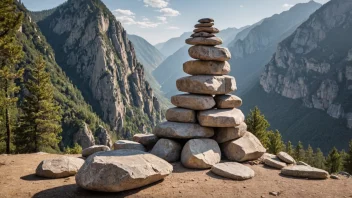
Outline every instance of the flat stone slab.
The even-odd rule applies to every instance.
[[[226,128],[215,128],[215,134],[213,138],[213,139],[219,143],[224,143],[228,141],[235,140],[243,136],[247,131],[247,125],[243,121],[239,126]]]
[[[193,33],[194,31],[194,33],[203,32],[214,33],[218,33],[220,32],[219,29],[218,29],[214,27],[201,27],[194,29]]]
[[[277,155],[278,158],[283,161],[287,163],[288,164],[295,164],[296,162],[293,157],[288,154],[289,153],[283,152],[279,152]]]
[[[133,150],[123,149],[121,150],[110,151],[98,153],[89,157],[78,172],[75,179],[78,186],[88,190],[107,192],[118,192],[138,188],[158,181],[163,179],[167,176],[171,174],[173,170],[173,166],[164,160],[154,155],[138,150]]]
[[[286,163],[282,162],[277,158],[276,159],[274,158],[265,158],[264,160],[264,164],[270,167],[277,169],[281,169],[287,166]]]
[[[153,134],[135,134],[132,139],[135,142],[137,142],[145,146],[146,147],[153,147],[159,139],[158,137]]]
[[[167,161],[168,162],[175,162],[179,160],[180,158],[182,148],[181,144],[173,140],[167,139],[160,139],[155,145],[151,151],[150,153],[159,157]]]
[[[211,37],[215,37],[215,34],[213,34],[206,32],[197,32],[199,33],[194,33],[190,36],[194,38],[197,37],[203,37],[207,38]]]
[[[218,95],[214,97],[214,98],[216,102],[216,107],[221,109],[232,108],[237,108],[241,106],[242,104],[242,99],[237,96],[233,95]]]
[[[329,177],[329,173],[327,171],[309,166],[299,165],[295,165],[293,166],[289,166],[282,169],[281,170],[281,174],[288,176],[298,177],[302,178],[319,179],[326,179]]]
[[[205,110],[213,108],[215,106],[215,102],[214,98],[210,95],[205,95],[187,94],[183,94],[179,95],[176,95],[171,97],[171,103],[176,106],[178,107],[190,109],[195,110]]]
[[[194,26],[195,28],[204,27],[210,27],[214,26],[214,22],[210,22],[208,23],[201,23],[197,24]]]
[[[36,171],[36,175],[41,177],[57,179],[55,178],[62,178],[71,176],[75,175],[84,163],[85,162],[83,159],[72,157],[65,156],[59,158],[44,160],[37,166]]]
[[[171,122],[175,122],[190,123],[195,123],[196,121],[196,113],[194,110],[182,108],[171,108],[167,110],[165,115],[166,119],[167,120]]]
[[[205,127],[200,126],[199,124],[188,123],[168,122],[168,121],[160,124],[154,128],[153,132],[156,136],[164,138],[186,139],[197,138],[205,138],[212,137],[214,134],[214,130],[213,128]]]
[[[203,45],[212,46],[221,45],[223,42],[221,38],[215,37],[211,37],[207,38],[203,37],[197,37],[193,38],[189,38],[185,40],[186,44],[193,45]]]
[[[137,142],[128,140],[119,140],[114,143],[114,150],[127,149],[131,149],[135,150],[146,151],[145,147],[141,144]]]
[[[197,94],[220,95],[229,93],[233,91],[237,90],[236,82],[234,77],[230,76],[221,76],[203,75],[199,75],[197,76],[189,76],[178,79],[176,82],[177,89],[182,92],[186,92],[196,94]]]
[[[201,23],[209,23],[214,22],[214,19],[212,18],[201,18],[203,19],[199,19],[198,22]]]
[[[182,149],[181,158],[182,165],[188,168],[201,169],[205,169],[210,168],[214,165],[220,162],[221,158],[221,153],[220,148],[217,142],[211,139],[193,139],[188,141]]]
[[[244,122],[245,117],[241,110],[237,109],[213,109],[209,110],[199,111],[197,115],[197,118],[201,126],[212,127],[235,127],[239,125]]]
[[[219,163],[213,166],[212,165],[211,172],[212,172],[217,175],[227,178],[235,180],[240,180],[238,181],[250,179],[254,177],[255,175],[255,173],[251,168],[236,162],[227,162],[225,163]]]
[[[82,155],[83,157],[87,157],[97,152],[106,151],[110,151],[110,148],[108,146],[102,145],[95,145],[90,147],[89,147],[83,150],[82,151]]]
[[[183,64],[183,71],[188,74],[193,75],[225,75],[229,74],[231,70],[230,68],[230,64],[226,61],[221,62],[219,61],[210,61],[194,60],[190,60],[192,61],[188,61]]]
[[[232,160],[239,162],[249,161],[252,160],[256,160],[262,156],[266,151],[266,150],[261,143],[252,133],[248,132],[247,131],[244,136],[236,140],[231,141],[221,144],[222,150],[227,159]]]
[[[207,46],[198,45],[190,47],[188,51],[190,56],[195,59],[213,61],[228,61],[230,58],[231,60],[231,54],[229,50],[227,48],[214,46]]]

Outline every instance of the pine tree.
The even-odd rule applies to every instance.
[[[274,154],[276,154],[283,150],[285,147],[283,140],[282,142],[282,137],[279,131],[277,129],[275,132],[269,131],[268,134],[268,152]]]
[[[16,66],[21,59],[23,55],[22,48],[18,42],[16,38],[16,34],[20,27],[22,22],[23,17],[22,13],[16,11],[16,7],[13,0],[1,0],[0,3],[0,93],[1,100],[0,107],[0,112],[3,117],[3,121],[1,124],[3,124],[6,131],[6,152],[10,153],[11,149],[10,147],[12,139],[12,124],[13,116],[11,112],[13,112],[13,108],[16,108],[17,97],[14,95],[19,91],[19,87],[16,87],[15,80],[21,78],[24,70],[16,70]]]
[[[344,164],[344,168],[347,172],[352,173],[352,139],[349,143],[349,149],[347,155],[347,157]]]
[[[342,159],[338,150],[334,147],[329,153],[329,155],[327,157],[326,164],[326,168],[329,173],[335,173],[341,171],[342,167]]]
[[[255,107],[253,111],[252,109],[246,118],[245,122],[247,125],[247,130],[251,132],[260,140],[264,147],[268,148],[268,143],[267,130],[270,126],[264,115],[262,114],[261,113],[258,107]]]
[[[314,152],[311,146],[309,144],[308,147],[306,151],[305,150],[305,155],[306,163],[310,164],[308,165],[313,165],[314,163]]]
[[[296,160],[299,161],[305,161],[305,153],[303,145],[301,141],[299,141],[295,149],[295,155],[294,155]]]
[[[321,148],[317,148],[315,153],[314,156],[314,163],[312,165],[317,168],[324,169],[326,169],[325,164],[326,163],[324,155],[320,149]]]
[[[60,107],[55,102],[53,98],[53,87],[50,81],[50,74],[46,70],[46,65],[44,60],[41,57],[36,60],[35,64],[31,70],[29,78],[25,85],[25,86],[29,93],[25,97],[22,107],[23,111],[23,115],[20,120],[20,129],[16,138],[16,142],[19,152],[36,152],[48,148],[57,149],[60,140],[59,135],[62,131],[61,126],[61,116]]]
[[[294,151],[293,146],[291,142],[292,141],[288,141],[286,145],[286,150],[285,148],[286,153],[287,153],[292,156],[294,156]]]

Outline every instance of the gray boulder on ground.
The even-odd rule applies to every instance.
[[[165,115],[166,119],[167,120],[173,122],[191,123],[195,123],[196,121],[196,114],[194,110],[181,108],[171,108],[167,110]]]
[[[295,164],[296,162],[293,157],[288,154],[289,153],[283,152],[279,152],[277,155],[278,158],[283,161],[287,163],[288,164]]]
[[[49,178],[62,178],[71,176],[75,175],[84,163],[85,162],[83,159],[72,157],[65,156],[59,158],[44,160],[40,163],[36,169],[36,175],[39,176]]]
[[[225,163],[219,163],[212,166],[211,170],[214,174],[227,178],[235,180],[244,180],[252,178],[255,176],[255,173],[251,168],[236,162],[227,162]]]
[[[236,82],[234,77],[225,75],[225,76],[202,75],[196,75],[198,76],[189,76],[183,77],[177,80],[176,83],[177,89],[182,92],[186,92],[196,94],[200,94],[217,95],[226,94],[231,92],[237,90]]]
[[[183,64],[183,71],[188,74],[193,75],[227,75],[231,72],[230,65],[227,61],[220,62],[218,61],[209,61],[195,60],[191,60],[186,62]]]
[[[83,150],[82,151],[82,155],[83,157],[87,157],[97,152],[106,151],[110,151],[110,148],[108,146],[102,145],[95,145],[90,147],[89,147]]]
[[[114,143],[114,150],[127,149],[131,149],[143,151],[146,151],[145,147],[141,144],[140,143],[128,140],[119,140]]]
[[[160,158],[151,154],[142,151],[125,149],[121,150],[109,151],[94,154],[89,157],[78,172],[75,179],[78,186],[88,190],[107,192],[118,192],[138,188],[161,180],[172,173],[173,169],[172,165]]]
[[[153,134],[135,134],[132,139],[132,140],[141,144],[145,146],[146,147],[151,148],[156,144],[159,139],[158,137]]]
[[[287,166],[286,163],[282,162],[277,158],[265,158],[264,160],[264,164],[270,167],[277,169],[281,169]]]
[[[203,138],[212,137],[214,134],[214,129],[212,128],[207,127],[203,127],[198,124],[188,123],[168,122],[163,122],[154,128],[153,132],[156,136],[166,138],[184,139],[197,138]]]
[[[190,56],[195,59],[201,60],[212,61],[229,61],[227,60],[231,59],[231,54],[229,50],[227,48],[214,46],[209,46],[198,45],[190,47],[188,51]]]
[[[232,160],[240,162],[252,160],[255,160],[261,157],[266,151],[266,150],[261,143],[252,133],[248,132],[244,134],[244,136],[236,140],[230,141],[222,144],[222,149],[226,157],[230,160]]]
[[[176,106],[178,107],[195,110],[205,110],[213,108],[215,106],[215,102],[214,98],[210,95],[206,95],[188,94],[179,94],[181,95],[176,95],[171,97],[171,103]]]
[[[219,146],[217,142],[211,139],[190,139],[184,146],[182,150],[181,157],[181,161],[184,166],[188,168],[201,169],[205,169],[210,168],[214,165],[220,162],[221,158],[221,152]]]
[[[281,170],[281,174],[288,176],[298,177],[302,178],[319,179],[326,179],[329,177],[329,173],[327,171],[320,169],[315,168],[310,166],[298,165],[293,165],[295,166],[290,166],[286,167]]]
[[[173,140],[167,139],[160,139],[155,145],[151,151],[150,153],[159,157],[169,162],[175,162],[179,160],[180,158],[182,148],[181,144]]]
[[[223,143],[231,140],[235,140],[243,136],[247,131],[247,125],[243,121],[239,126],[226,128],[215,128],[215,131],[213,139],[217,141],[219,143]]]
[[[224,109],[231,108],[229,109],[236,108],[237,108],[241,106],[242,104],[242,99],[237,96],[233,95],[218,95],[214,97],[214,98],[216,102],[216,107],[220,109]]]
[[[210,109],[212,110],[208,110],[200,111],[198,112],[197,116],[199,123],[201,126],[212,127],[234,127],[238,126],[242,123],[244,122],[245,117],[241,110],[237,109]]]

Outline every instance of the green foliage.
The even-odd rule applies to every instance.
[[[264,147],[268,148],[269,141],[268,139],[267,130],[270,126],[270,125],[263,114],[260,111],[258,107],[255,107],[253,111],[252,109],[246,118],[245,122],[247,125],[247,130],[251,132],[260,140]]]
[[[287,152],[290,156],[294,156],[294,151],[293,146],[291,142],[292,141],[288,141],[286,145],[286,150],[285,148],[286,154]]]
[[[314,153],[313,149],[309,144],[308,147],[306,151],[305,150],[305,155],[306,163],[310,164],[308,165],[313,165],[314,163]]]
[[[350,173],[352,173],[352,139],[349,143],[349,149],[345,160],[344,165],[345,170],[349,172]]]
[[[271,131],[268,132],[268,148],[267,152],[274,154],[280,153],[279,152],[284,150],[285,146],[283,140],[282,142],[282,137],[279,131],[277,129],[275,132]]]
[[[297,161],[305,161],[305,151],[303,145],[301,141],[299,141],[295,149],[294,156]]]
[[[50,74],[46,70],[46,62],[40,57],[38,57],[33,68],[28,73],[29,77],[25,84],[25,87],[28,93],[26,93],[21,107],[23,114],[20,119],[20,125],[16,137],[16,143],[18,151],[22,153],[25,152],[39,152],[43,148],[47,147],[56,148],[61,139],[59,136],[62,130],[61,125],[61,112],[60,108],[54,100],[53,91],[53,87],[50,80]]]
[[[68,154],[81,154],[82,152],[82,147],[76,143],[75,143],[73,147],[72,148],[68,147],[65,148],[65,153]]]
[[[326,170],[330,172],[328,173],[335,173],[341,171],[343,166],[342,167],[343,163],[342,158],[340,154],[336,148],[334,147],[329,153],[326,160]]]
[[[324,155],[320,149],[321,148],[317,148],[315,153],[314,156],[314,163],[311,165],[317,168],[324,169],[326,169],[325,164],[326,163]]]

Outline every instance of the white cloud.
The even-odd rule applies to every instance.
[[[180,28],[175,26],[174,26],[170,26],[165,29],[172,30],[176,30]]]
[[[157,19],[161,21],[163,23],[167,23],[167,17],[163,16],[157,16]]]
[[[145,21],[150,21],[149,18],[146,17],[142,17],[142,20]]]
[[[164,16],[176,16],[180,15],[180,12],[171,8],[161,8],[159,12],[163,13]]]
[[[168,4],[169,3],[164,0],[143,0],[144,3],[146,7],[150,7],[148,6],[155,8],[163,8],[167,7]]]
[[[291,4],[286,3],[281,6],[285,8],[290,8],[294,6]]]
[[[137,21],[136,23],[139,27],[144,28],[154,28],[160,25],[160,23],[156,23],[147,21]]]
[[[129,25],[135,24],[135,22],[134,17],[124,16],[115,16],[117,20],[121,22],[122,24]]]
[[[130,10],[126,10],[118,9],[113,11],[115,12],[113,13],[120,15],[130,16],[134,16],[136,14],[134,13]]]

